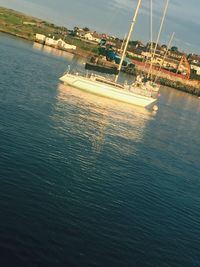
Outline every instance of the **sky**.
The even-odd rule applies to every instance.
[[[116,37],[124,38],[125,34],[128,32],[130,24],[137,2],[137,0],[56,0],[0,0],[0,6],[8,7],[39,18],[43,19],[61,26],[61,25],[71,29],[75,26],[81,27],[87,27],[91,30],[96,30],[97,32],[110,34]],[[168,44],[171,34],[175,31],[175,36],[171,44],[178,47],[180,51],[190,53],[196,53],[200,54],[200,21],[199,16],[200,4],[200,0],[169,0],[169,4],[164,25],[159,42],[161,44]],[[150,31],[149,26],[150,14],[149,10],[150,0],[142,0],[142,2],[136,23],[135,29],[133,33],[132,40],[139,40],[146,44],[150,39]],[[153,0],[153,40],[156,40],[164,8],[167,0]]]

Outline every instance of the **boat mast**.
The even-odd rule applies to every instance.
[[[152,41],[153,43],[152,37],[153,39],[153,15],[152,17],[153,11],[153,5],[152,0],[150,0],[150,17],[149,21],[150,27],[150,43],[148,47],[149,49],[149,53],[147,57],[146,56],[146,60],[145,57],[143,62],[145,62],[143,70],[145,73],[146,69],[146,66],[149,60],[150,62],[152,54],[153,49],[153,45]],[[152,73],[151,71],[151,75],[152,77]],[[147,68],[148,70],[148,67]]]
[[[153,15],[152,17],[153,11],[153,5],[152,0],[150,0],[150,61],[152,57],[153,45],[152,41],[153,43]],[[151,69],[150,74],[151,80],[152,78],[152,71]]]
[[[155,78],[154,82],[156,82],[158,77],[159,76],[163,65],[167,55],[173,39],[175,34],[174,32],[173,32],[170,39],[166,50],[163,58],[158,71]]]
[[[157,37],[156,44],[154,48],[153,55],[151,56],[151,60],[150,67],[148,72],[148,76],[147,77],[149,78],[151,70],[152,70],[152,66],[153,62],[156,52],[156,51],[160,37],[160,36],[162,29],[164,21],[166,14],[166,13],[168,6],[169,0],[166,0],[166,3],[163,15],[160,26],[159,32]]]
[[[126,38],[126,33],[122,42],[122,44],[120,50],[120,55],[123,50],[124,45]]]
[[[141,2],[141,0],[138,0],[137,6],[133,17],[129,32],[127,38],[123,51],[120,62],[118,69],[119,72],[120,72],[125,56],[129,41],[134,28],[137,16]],[[118,72],[118,75],[116,75],[115,80],[115,82],[117,82],[119,74]]]

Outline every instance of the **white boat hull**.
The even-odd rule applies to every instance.
[[[122,88],[119,88],[113,84],[113,85],[108,84],[101,81],[97,81],[97,80],[77,75],[71,74],[66,74],[59,78],[63,83],[80,89],[94,94],[109,98],[126,103],[143,107],[147,107],[152,104],[156,102],[156,99],[152,98],[153,97],[148,97],[131,92]]]

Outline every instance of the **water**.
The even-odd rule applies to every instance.
[[[159,111],[155,113],[140,108],[132,107],[92,95],[61,85],[58,79],[69,63],[78,69],[82,69],[84,60],[69,54],[47,48],[5,35],[0,33],[0,209],[0,266],[102,266],[173,267],[177,266],[188,267],[195,267],[200,265],[200,174],[200,141],[199,137],[200,127],[200,103],[197,98],[168,88],[162,88],[159,103]]]

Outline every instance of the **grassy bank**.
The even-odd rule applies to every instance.
[[[87,51],[86,54],[91,53],[97,52],[95,44],[87,43],[80,39],[71,37],[66,35],[67,29],[62,26],[58,26],[54,24],[34,17],[28,16],[22,13],[6,8],[0,7],[0,32],[8,33],[34,42],[36,33],[44,34],[46,36],[53,36],[57,39],[61,38],[67,43],[74,45],[78,47],[77,52],[78,54],[83,55],[85,54],[80,50]]]
[[[0,31],[14,35],[29,40],[34,41],[35,39],[35,35],[38,31],[43,34],[53,34],[56,28],[51,26],[52,25],[47,22],[43,21],[33,17],[27,16],[19,12],[1,7],[0,8]]]

